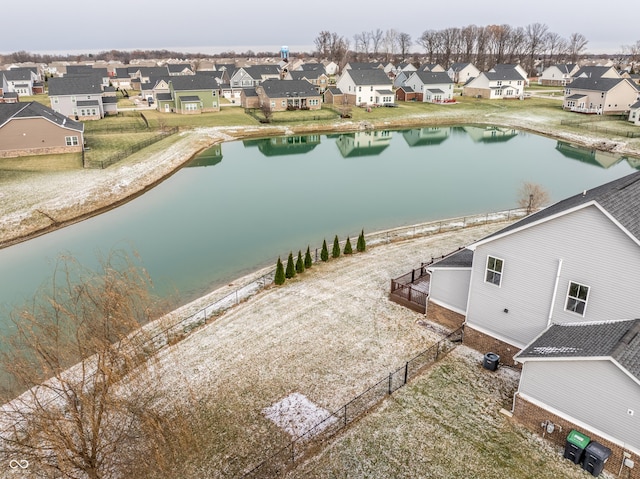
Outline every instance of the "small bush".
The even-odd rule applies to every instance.
[[[313,262],[309,246],[307,248],[304,260],[304,265],[306,269],[308,269],[312,267]]]
[[[362,229],[360,236],[358,237],[357,244],[356,248],[358,252],[364,252],[366,249],[366,244],[364,235],[364,231]]]
[[[280,256],[277,261],[277,263],[275,275],[274,282],[276,285],[280,285],[284,284],[286,277],[285,279],[285,274],[284,267],[281,261]]]
[[[353,254],[352,246],[350,240],[349,236],[346,241],[346,243],[343,252],[345,255],[349,255]]]
[[[340,249],[339,242],[337,234],[334,239],[332,254],[332,258],[338,258],[340,255],[341,254]]]
[[[297,259],[295,265],[296,273],[300,274],[304,272],[305,268],[304,262],[302,256],[301,251],[299,250]]]
[[[326,239],[324,239],[323,242],[321,254],[321,260],[325,262],[328,261],[329,257],[328,250],[327,246]]]
[[[285,274],[285,277],[288,279],[295,277],[296,273],[294,263],[293,256],[291,252],[289,253]]]

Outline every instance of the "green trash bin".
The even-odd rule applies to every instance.
[[[589,437],[573,429],[569,434],[566,439],[565,445],[564,458],[571,460],[573,463],[578,464],[582,462],[585,449],[590,441]]]

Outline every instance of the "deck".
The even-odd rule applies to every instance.
[[[430,275],[427,271],[428,264],[422,264],[420,267],[398,278],[391,280],[391,288],[389,296],[390,300],[420,313],[425,314],[430,284]]]

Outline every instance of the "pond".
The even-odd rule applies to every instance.
[[[0,250],[0,305],[4,310],[33,296],[37,287],[51,276],[56,257],[67,252],[89,267],[97,262],[95,254],[121,249],[138,252],[160,295],[172,298],[173,305],[182,304],[259,267],[274,264],[278,256],[320,246],[324,238],[355,239],[362,229],[366,232],[456,216],[516,208],[519,187],[526,181],[542,185],[555,201],[630,173],[640,165],[638,160],[586,150],[540,136],[503,128],[463,127],[424,128],[401,131],[381,130],[342,134],[321,134],[267,138],[226,143],[210,148],[153,190],[118,208],[67,228]]]

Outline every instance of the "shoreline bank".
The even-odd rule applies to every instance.
[[[140,196],[169,178],[200,152],[219,143],[259,137],[313,133],[329,133],[427,126],[478,125],[482,126],[493,125],[512,128],[575,144],[583,147],[625,155],[640,157],[640,149],[634,148],[628,144],[591,134],[581,135],[542,126],[540,120],[510,116],[504,117],[492,114],[488,118],[466,121],[462,118],[442,117],[408,117],[393,121],[355,122],[350,121],[331,125],[264,126],[260,125],[246,127],[238,126],[199,128],[180,133],[181,138],[169,146],[167,150],[157,154],[141,151],[133,155],[128,159],[105,170],[82,171],[78,176],[92,176],[84,189],[77,190],[63,199],[53,196],[22,207],[0,217],[0,248],[5,248],[57,230],[114,209]],[[58,192],[72,185],[57,187]]]

